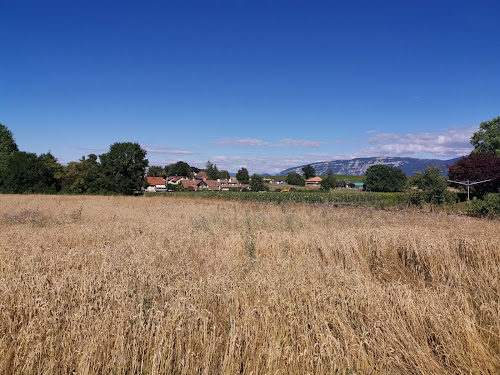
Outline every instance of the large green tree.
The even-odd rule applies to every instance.
[[[313,166],[309,165],[307,165],[303,167],[302,170],[306,179],[308,179],[314,177],[316,174],[316,172]]]
[[[8,155],[13,153],[19,151],[17,144],[15,142],[12,132],[4,125],[0,123],[0,154],[3,154]]]
[[[492,154],[500,155],[500,116],[498,117],[486,122],[482,122],[479,127],[479,130],[472,136],[471,141],[472,145],[475,147],[474,152],[484,152]]]
[[[165,175],[165,169],[160,166],[150,166],[147,171],[147,177],[161,177]]]
[[[322,180],[320,184],[322,189],[327,191],[336,187],[336,180],[334,175],[331,169],[329,169],[329,171],[325,179]]]
[[[188,163],[181,161],[179,161],[175,163],[170,165],[166,168],[169,176],[179,176],[190,177],[192,173],[191,167]]]
[[[407,185],[411,188],[415,188],[417,191],[410,191],[411,194],[416,193],[419,195],[419,200],[422,200],[428,203],[436,204],[440,204],[448,202],[452,202],[456,200],[456,194],[447,191],[448,185],[446,179],[442,177],[440,168],[436,167],[427,167],[422,174],[420,171],[416,171],[414,175],[408,179]]]
[[[243,167],[240,169],[239,169],[236,175],[236,178],[240,183],[244,184],[248,184],[249,182],[249,173],[247,169]]]
[[[0,171],[5,168],[6,164],[6,160],[8,156],[15,152],[19,151],[17,144],[15,142],[12,132],[4,125],[0,123]],[[2,180],[0,176],[0,187],[2,184]]]
[[[292,185],[300,186],[304,186],[305,184],[305,180],[299,174],[295,172],[290,172],[292,173],[288,173],[287,177],[285,179],[287,184]]]
[[[54,175],[54,171],[52,163],[51,156],[43,155],[39,157],[35,153],[20,152],[16,152],[7,156],[4,167],[0,172],[0,176],[2,183],[0,190],[6,193],[56,193],[58,190],[58,183],[57,179]]]
[[[257,174],[253,174],[251,177],[250,184],[250,189],[253,191],[257,192],[262,191],[266,191],[266,188],[262,176]]]
[[[226,170],[221,170],[218,175],[218,178],[223,179],[224,179],[228,180],[230,177],[230,175],[228,171]]]
[[[367,190],[381,192],[397,192],[402,191],[406,183],[407,177],[402,170],[396,167],[391,167],[380,164],[369,166],[366,172],[366,176],[365,185]]]
[[[87,158],[83,157],[77,162],[71,162],[64,168],[63,189],[67,193],[90,194],[104,194],[112,190],[112,184],[110,179],[104,175],[102,165],[97,161],[98,157],[94,154],[90,154]]]
[[[207,175],[210,180],[215,180],[219,178],[219,171],[216,165],[212,163],[209,161],[207,161],[206,166],[206,171]]]
[[[139,143],[126,142],[122,143],[115,143],[110,146],[109,152],[99,156],[102,164],[104,174],[112,181],[112,188],[115,192],[126,195],[131,195],[142,186],[146,168],[148,164],[146,157],[146,151],[140,147]]]

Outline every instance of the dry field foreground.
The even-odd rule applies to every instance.
[[[500,366],[500,222],[409,211],[391,212],[368,209],[270,205],[175,198],[158,198],[0,195],[0,374],[426,374],[499,374]]]

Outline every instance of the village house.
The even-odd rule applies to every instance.
[[[184,180],[180,180],[180,183],[181,185],[184,189],[196,191],[200,189],[199,184],[203,182],[204,181],[183,179]]]
[[[165,181],[162,177],[147,177],[148,188],[145,190],[149,192],[166,191],[167,189]]]
[[[179,176],[171,176],[167,177],[167,184],[178,185],[179,185],[182,180],[188,180],[188,178],[187,177]]]
[[[208,178],[208,176],[206,172],[204,171],[202,171],[198,173],[195,177],[196,179],[201,180],[207,180]]]
[[[286,182],[287,181],[283,178],[272,178],[270,181],[271,184],[285,184]]]
[[[249,187],[249,185],[247,184],[241,184],[238,180],[230,178],[229,180],[225,179],[218,180],[219,183],[222,191],[236,190],[237,189],[241,191],[241,190]]]
[[[218,191],[221,189],[220,186],[219,182],[215,180],[201,180],[203,181],[199,181],[198,185],[199,189],[200,190],[204,189],[212,191]]]
[[[322,178],[317,176],[306,180],[305,182],[305,186],[316,187],[318,188],[322,186],[321,185]]]

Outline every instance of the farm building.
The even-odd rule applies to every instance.
[[[286,182],[287,181],[283,178],[272,178],[270,181],[271,184],[285,184]]]
[[[349,182],[351,183],[347,183],[346,188],[354,189],[359,190],[364,190],[364,183],[360,182]]]
[[[305,181],[305,186],[316,187],[318,187],[318,189],[321,185],[322,178],[317,176],[312,178],[311,178]]]

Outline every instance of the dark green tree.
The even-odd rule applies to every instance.
[[[379,164],[377,165],[373,165],[368,168],[366,172],[366,176],[365,185],[367,190],[381,192],[397,192],[402,191],[406,183],[407,177],[402,170],[396,167],[391,167]]]
[[[415,171],[414,176],[410,177],[407,184],[410,188],[416,188],[419,195],[420,200],[434,204],[450,203],[456,200],[456,194],[447,191],[448,185],[446,179],[442,177],[440,168],[436,167],[427,167],[422,174],[420,171]],[[414,195],[415,195],[415,191],[409,191]]]
[[[163,177],[165,174],[166,176],[165,170],[160,166],[150,166],[147,171],[147,177]]]
[[[57,182],[53,174],[53,170],[49,168],[46,162],[46,158],[40,157],[33,153],[21,152],[16,152],[7,156],[4,167],[0,172],[0,177],[2,181],[1,191],[7,193],[57,193]]]
[[[473,152],[484,152],[492,154],[500,155],[500,116],[489,121],[480,123],[479,129],[471,138],[471,143],[475,148]]]
[[[308,179],[314,177],[316,174],[316,172],[313,166],[309,165],[307,165],[302,168],[303,174],[304,172],[305,179]]]
[[[112,184],[110,179],[104,175],[102,165],[97,161],[98,157],[94,154],[90,154],[87,158],[83,157],[77,162],[71,162],[64,168],[63,189],[66,193],[89,194],[105,194],[112,190]]]
[[[49,151],[48,153],[39,155],[39,160],[44,164],[46,172],[48,175],[47,181],[51,181],[52,186],[50,188],[51,191],[60,191],[62,186],[62,182],[64,177],[64,171],[63,167]]]
[[[239,169],[236,175],[236,178],[240,183],[244,184],[248,184],[249,182],[249,173],[247,169],[243,167],[240,169]]]
[[[253,191],[257,192],[261,191],[265,191],[267,190],[263,180],[263,178],[262,176],[257,174],[253,174],[251,177],[250,184],[250,189]]]
[[[230,177],[230,175],[228,171],[226,170],[221,170],[218,175],[219,180],[220,179],[224,179],[228,180]]]
[[[325,179],[322,180],[320,184],[321,184],[321,188],[328,191],[336,187],[336,180],[333,173],[331,169],[330,169]]]
[[[191,167],[188,163],[181,161],[179,161],[175,163],[170,165],[166,168],[169,176],[179,176],[190,177],[192,173]]]
[[[17,144],[15,142],[12,132],[4,125],[0,123],[0,172],[5,166],[6,160],[9,155],[15,152],[19,151]],[[1,187],[2,181],[0,177],[0,185]]]
[[[300,186],[304,186],[305,185],[305,181],[298,173],[292,172],[290,173],[289,173],[285,179],[287,184],[292,185]]]
[[[207,161],[206,166],[206,171],[207,175],[210,180],[214,180],[218,179],[219,173],[217,166],[209,161]]]
[[[138,143],[125,142],[123,143],[114,143],[110,148],[108,153],[100,155],[100,158],[104,173],[111,181],[113,190],[118,193],[126,195],[131,195],[142,186],[146,168],[148,164],[146,157],[146,151],[140,147]]]

